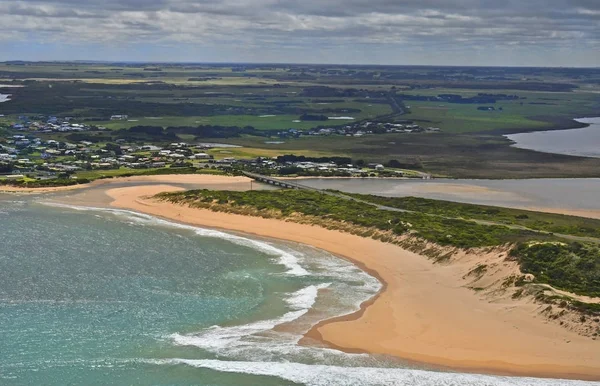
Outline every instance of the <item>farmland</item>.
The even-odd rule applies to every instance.
[[[163,144],[178,141],[225,142],[245,147],[241,149],[209,150],[216,158],[228,154],[237,158],[268,157],[289,154],[312,156],[342,156],[369,162],[383,163],[395,160],[421,171],[453,177],[501,178],[599,176],[600,160],[540,153],[512,148],[502,134],[518,132],[579,127],[572,119],[583,116],[597,116],[600,112],[600,69],[495,68],[392,66],[244,65],[104,63],[42,63],[10,62],[0,64],[0,84],[23,87],[0,87],[0,93],[12,95],[11,100],[0,104],[0,133],[5,139],[20,132],[14,129],[29,121],[43,122],[51,116],[90,128],[83,133],[46,132],[38,134],[43,140],[88,141],[101,145],[121,140],[130,145]]]

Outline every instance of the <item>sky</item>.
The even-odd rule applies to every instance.
[[[544,66],[600,67],[600,0],[0,0],[0,60],[102,60],[107,61],[309,63],[421,65]]]

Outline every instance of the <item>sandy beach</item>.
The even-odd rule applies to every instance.
[[[81,184],[77,185],[54,187],[44,187],[32,188],[18,187],[6,185],[0,186],[0,193],[30,193],[30,194],[54,192],[73,190],[80,189],[86,187],[90,187],[92,184]]]
[[[123,187],[106,186],[105,192],[112,200],[111,205],[189,224],[236,231],[312,245],[349,260],[376,277],[385,285],[377,297],[363,305],[360,312],[320,323],[307,334],[304,344],[324,344],[348,351],[357,351],[392,355],[400,358],[463,371],[545,377],[600,380],[600,341],[585,337],[549,322],[539,314],[539,306],[526,300],[498,299],[493,300],[466,287],[470,280],[464,274],[473,266],[483,262],[496,268],[499,275],[515,269],[515,263],[504,262],[504,251],[492,251],[486,255],[458,257],[455,263],[446,265],[434,264],[426,258],[393,245],[340,232],[302,224],[194,209],[153,200],[149,197],[160,192],[180,190],[188,177],[197,178],[194,183],[217,187],[233,182],[228,177],[216,176],[153,176],[150,185]],[[237,181],[238,186],[246,186],[246,181]]]
[[[246,177],[239,176],[235,177],[218,175],[200,174],[194,174],[180,175],[175,174],[171,175],[151,175],[109,178],[96,180],[90,183],[67,186],[30,188],[26,187],[0,186],[0,193],[27,193],[31,194],[77,190],[87,189],[101,187],[118,183],[157,183],[180,184],[188,186],[191,188],[200,187],[212,187],[216,189],[222,189],[241,188],[248,189],[252,180]]]

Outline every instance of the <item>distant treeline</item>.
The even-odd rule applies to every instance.
[[[163,87],[163,85],[148,85],[117,88],[112,93],[104,89],[95,90],[93,85],[80,83],[57,82],[50,87],[47,83],[37,82],[26,82],[27,87],[16,88],[12,91],[13,97],[10,101],[2,104],[2,114],[26,114],[31,113],[48,115],[79,116],[95,120],[104,120],[115,114],[126,114],[132,116],[208,116],[221,115],[260,114],[265,113],[265,109],[256,110],[256,108],[235,106],[194,103],[161,103],[135,100],[133,96],[118,92],[118,90],[132,90],[136,89],[149,90],[177,89],[177,87]],[[169,96],[157,93],[151,95],[164,97]]]
[[[120,138],[132,134],[141,134],[152,137],[161,137],[165,139],[177,139],[179,134],[193,135],[197,138],[225,138],[238,137],[242,135],[264,136],[265,133],[250,126],[241,127],[233,126],[205,125],[200,125],[195,127],[189,126],[172,126],[165,128],[158,126],[135,126],[128,129],[123,129],[116,132]]]
[[[194,127],[183,126],[162,128],[161,126],[145,126],[142,125],[114,131],[97,133],[98,132],[85,132],[71,133],[65,137],[70,141],[76,142],[83,141],[87,141],[95,143],[100,142],[109,142],[121,139],[134,142],[139,141],[176,141],[180,140],[178,134],[183,134],[192,135],[196,138],[234,138],[242,135],[267,136],[265,132],[258,130],[251,126],[240,127],[232,126],[202,125]]]
[[[337,156],[329,157],[315,157],[297,156],[292,154],[290,155],[286,155],[278,156],[276,159],[278,163],[284,163],[288,162],[292,163],[303,162],[326,163],[334,163],[337,165],[345,165],[352,164],[352,159],[348,157],[341,157]]]
[[[519,95],[495,94],[480,93],[475,96],[466,98],[456,94],[440,94],[436,96],[413,95],[407,94],[398,94],[397,97],[406,100],[419,101],[442,102],[461,104],[493,104],[500,100],[512,100],[525,99],[518,96]]]
[[[303,91],[299,96],[315,98],[327,98],[354,97],[385,98],[387,94],[386,92],[352,88],[347,88],[343,89],[325,86],[311,86],[303,89]],[[322,101],[326,103],[331,101]]]
[[[578,87],[576,84],[562,83],[537,82],[509,81],[493,81],[489,82],[483,81],[457,81],[447,81],[449,82],[433,83],[426,83],[420,84],[413,88],[421,88],[428,89],[441,87],[446,88],[484,90],[509,90],[535,91],[558,92],[569,92]]]
[[[222,79],[221,78],[205,77],[191,77],[193,78],[188,78],[188,81],[196,81],[200,82],[212,80],[218,79]],[[206,95],[207,94],[203,95],[206,96]]]
[[[242,127],[232,126],[208,125],[200,125],[195,127],[182,126],[174,127],[167,127],[164,132],[176,135],[179,134],[184,134],[193,135],[197,138],[225,138],[240,137],[241,135],[264,136],[268,136],[268,134],[251,126],[246,126]]]
[[[304,113],[298,118],[303,121],[327,121],[328,119],[328,117],[324,115],[320,115]]]

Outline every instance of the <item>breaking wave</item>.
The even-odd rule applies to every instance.
[[[50,205],[77,210],[112,213],[134,224],[153,226],[164,226],[191,231],[200,236],[223,239],[233,243],[255,249],[275,258],[277,263],[286,267],[286,274],[295,277],[303,283],[303,287],[293,292],[280,294],[286,306],[283,315],[239,325],[215,325],[191,334],[175,333],[162,338],[173,345],[195,348],[215,359],[139,359],[133,361],[161,366],[188,366],[222,372],[277,377],[286,381],[312,386],[355,385],[474,386],[513,386],[579,386],[600,385],[596,382],[538,379],[429,371],[407,367],[394,359],[363,354],[351,354],[328,348],[300,345],[299,341],[309,329],[321,320],[353,312],[359,308],[360,304],[375,295],[382,286],[378,281],[353,265],[309,246],[295,245],[292,249],[283,244],[273,245],[265,241],[256,240],[224,232],[186,225],[127,210],[52,204]]]
[[[600,383],[594,382],[529,378],[505,377],[458,373],[447,373],[409,369],[365,367],[352,367],[317,365],[308,365],[296,363],[283,363],[207,360],[173,359],[158,361],[153,362],[157,364],[172,365],[184,365],[215,370],[217,371],[279,377],[288,381],[313,386],[331,386],[335,385],[344,386],[396,386],[400,385],[415,386],[582,386],[599,385]]]

